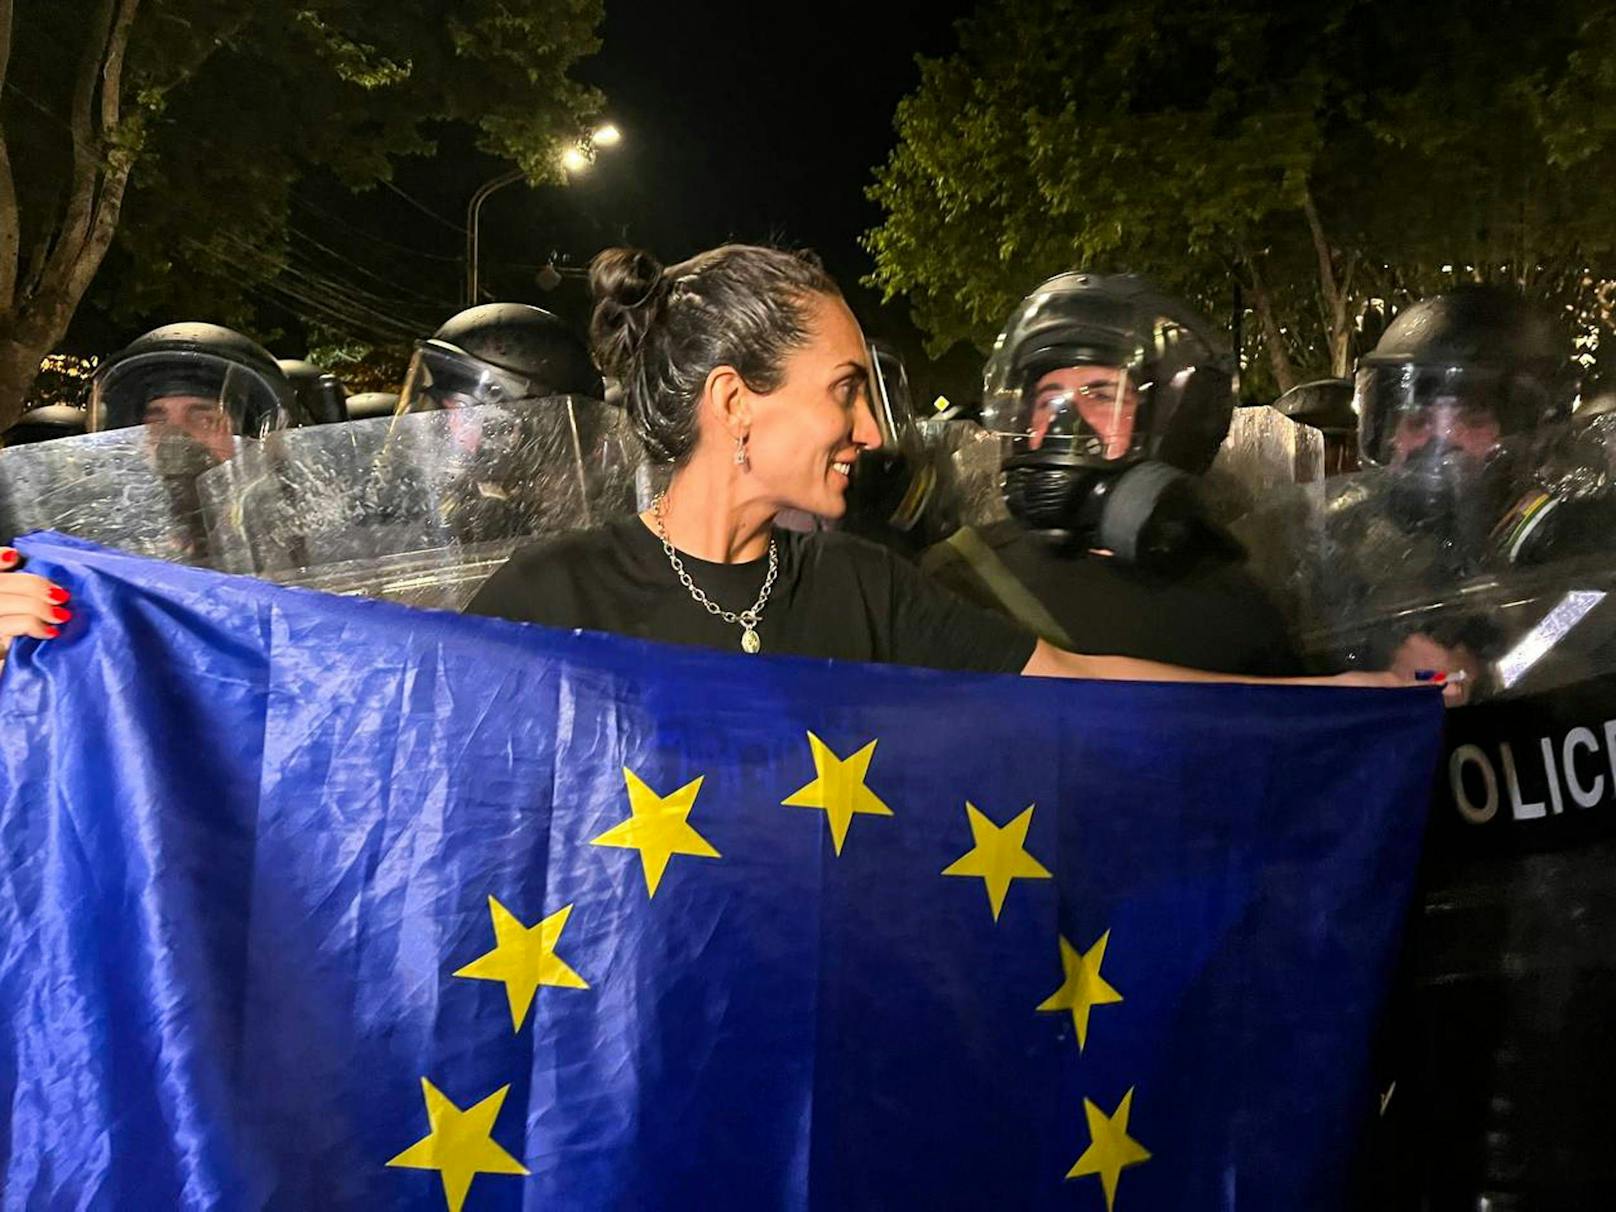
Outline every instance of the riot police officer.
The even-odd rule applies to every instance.
[[[430,339],[417,344],[397,408],[402,413],[490,404],[508,404],[553,396],[578,395],[601,400],[605,391],[585,344],[560,318],[538,307],[517,303],[489,303],[466,309],[445,322]]]
[[[183,435],[221,460],[231,456],[234,436],[257,438],[287,426],[295,408],[294,392],[284,373],[269,352],[246,336],[222,326],[203,323],[177,323],[149,331],[103,363],[92,379],[88,423],[90,433],[146,424],[165,433]]]
[[[396,409],[394,430],[375,477],[383,498],[371,511],[382,518],[400,509],[414,517],[427,508],[463,543],[506,540],[546,528],[550,517],[589,519],[596,508],[630,509],[634,499],[600,489],[603,481],[632,483],[633,470],[618,440],[620,414],[601,403],[605,388],[584,341],[554,314],[526,303],[490,303],[469,308],[448,319],[430,338],[417,344]],[[422,457],[430,457],[438,487],[425,489],[420,475]],[[453,415],[440,422],[421,415],[446,411]],[[422,504],[421,492],[433,498],[429,507]],[[553,399],[555,406],[531,407]]]
[[[1354,386],[1349,379],[1322,379],[1300,384],[1282,394],[1273,404],[1274,409],[1297,423],[1316,430],[1322,435],[1324,444],[1324,464],[1322,471],[1325,476],[1349,474],[1358,469],[1358,418],[1353,406]]]
[[[1484,680],[1487,660],[1504,639],[1490,613],[1446,611],[1440,626],[1426,626],[1411,607],[1451,599],[1463,584],[1607,543],[1609,494],[1580,495],[1575,451],[1566,446],[1564,426],[1576,388],[1567,342],[1546,315],[1509,289],[1468,285],[1404,308],[1357,367],[1353,405],[1358,415],[1362,473],[1332,482],[1321,534],[1313,542],[1306,592],[1311,627],[1329,636],[1321,644],[1358,663],[1410,672],[1416,667],[1462,670]],[[1378,621],[1393,616],[1409,620],[1396,629]],[[1491,689],[1482,681],[1472,683],[1472,694]]]
[[[1360,453],[1365,466],[1385,469],[1389,516],[1407,530],[1446,535],[1445,557],[1456,571],[1485,561],[1487,540],[1529,477],[1543,451],[1536,440],[1544,428],[1567,418],[1575,386],[1565,344],[1548,318],[1512,291],[1475,285],[1419,302],[1400,313],[1357,369],[1354,404],[1360,419]]]
[[[86,431],[86,414],[84,409],[70,404],[53,404],[32,409],[24,413],[0,438],[0,447],[14,447],[80,435]]]
[[[1001,438],[1003,495],[1013,519],[981,530],[963,529],[928,553],[922,565],[958,591],[1006,612],[1061,646],[1180,663],[1229,673],[1277,675],[1295,665],[1283,619],[1242,566],[1240,546],[1205,517],[1198,506],[1195,477],[1209,466],[1229,423],[1234,401],[1235,363],[1204,319],[1139,277],[1069,273],[1052,278],[1027,297],[1005,324],[985,370],[983,425]]]
[[[269,352],[239,332],[206,323],[179,323],[149,331],[101,364],[91,379],[86,435],[9,453],[0,529],[12,534],[48,525],[130,551],[193,563],[208,563],[214,554],[198,479],[235,458],[245,440],[259,438],[286,425],[293,408],[292,389]]]

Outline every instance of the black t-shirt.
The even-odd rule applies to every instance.
[[[1063,550],[1012,521],[975,532],[999,563],[1065,633],[1071,649],[1088,654],[1124,656],[1243,676],[1287,676],[1302,672],[1283,616],[1242,564],[1213,556],[1186,558],[1169,571],[1150,572],[1113,557]],[[993,586],[951,542],[930,552],[924,564],[939,582],[977,603],[1012,613]],[[1045,636],[1061,644],[1061,636]]]
[[[1030,657],[1037,639],[995,612],[974,606],[935,584],[884,549],[847,535],[775,530],[780,570],[757,628],[763,652],[978,672],[1020,672]],[[636,515],[602,527],[555,536],[518,551],[489,579],[466,608],[469,613],[571,629],[585,629],[740,652],[742,629],[705,611],[677,580],[660,542]],[[739,564],[714,564],[682,553],[680,558],[697,586],[722,608],[740,613],[755,601],[768,571],[767,557]]]

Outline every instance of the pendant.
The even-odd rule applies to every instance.
[[[747,654],[757,654],[761,648],[761,641],[756,631],[750,627],[746,627],[741,638],[741,646]]]

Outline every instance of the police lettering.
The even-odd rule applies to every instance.
[[[1449,755],[1447,774],[1453,803],[1460,816],[1471,825],[1485,825],[1495,820],[1507,806],[1508,818],[1522,823],[1564,814],[1568,805],[1581,809],[1591,808],[1616,796],[1616,719],[1604,721],[1598,734],[1592,728],[1576,726],[1561,736],[1548,736],[1530,740],[1500,741],[1490,748],[1474,743],[1458,744]]]

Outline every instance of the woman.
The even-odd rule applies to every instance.
[[[865,337],[833,281],[810,255],[734,244],[709,251],[665,270],[644,252],[622,249],[601,253],[590,268],[596,307],[591,334],[601,368],[622,384],[626,405],[652,454],[675,465],[670,485],[647,512],[606,526],[547,539],[513,556],[485,585],[467,609],[482,615],[728,649],[1029,675],[1221,682],[1229,678],[1131,658],[1083,656],[1061,650],[932,584],[882,548],[832,532],[805,534],[775,528],[775,517],[788,508],[834,519],[844,512],[849,473],[859,454],[882,443],[868,399],[869,365]],[[1333,679],[1294,679],[1375,686],[1404,684],[1393,675],[1356,673]]]

